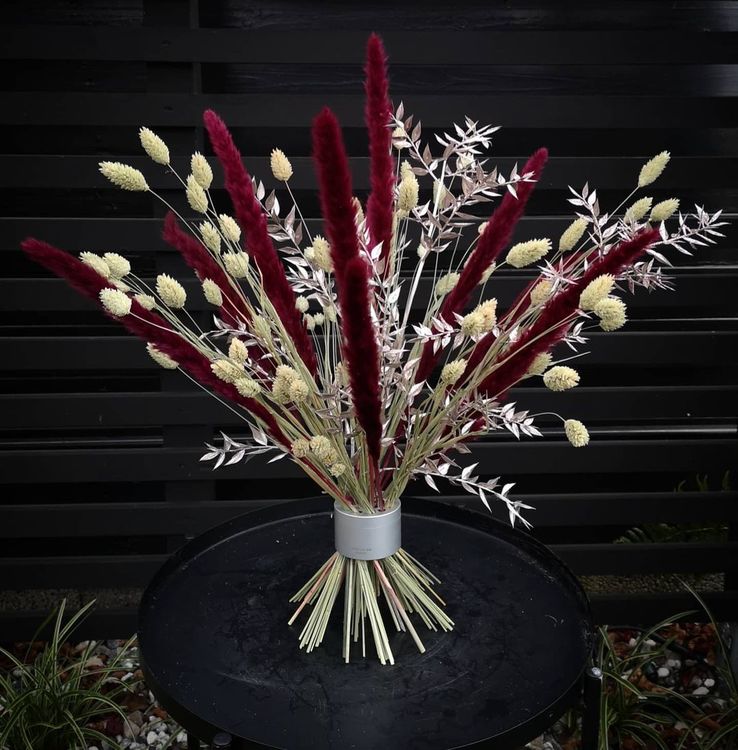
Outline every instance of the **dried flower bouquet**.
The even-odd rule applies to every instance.
[[[271,451],[296,462],[344,512],[374,518],[395,510],[410,479],[421,477],[435,490],[440,477],[478,496],[488,508],[491,497],[505,504],[513,525],[529,507],[509,496],[512,485],[478,477],[475,464],[462,466],[457,456],[469,453],[468,443],[492,430],[509,430],[514,436],[539,436],[533,415],[504,400],[511,388],[524,379],[539,376],[552,392],[577,387],[580,375],[552,352],[561,343],[576,351],[590,329],[617,330],[626,322],[625,290],[671,288],[661,268],[667,246],[685,254],[720,237],[719,212],[680,213],[677,198],[656,203],[633,194],[657,180],[670,156],[662,151],[643,166],[632,194],[609,213],[602,212],[594,189],[571,190],[575,217],[554,247],[548,238],[527,239],[507,248],[548,158],[543,147],[507,176],[488,166],[487,152],[497,129],[468,120],[434,139],[435,154],[421,139],[421,124],[390,106],[384,49],[375,35],[367,45],[365,117],[369,135],[371,192],[364,206],[353,193],[348,160],[337,119],[327,107],[314,120],[312,134],[325,236],[311,234],[290,188],[292,164],[281,150],[271,152],[271,170],[291,204],[284,212],[276,195],[248,174],[226,126],[212,110],[204,113],[204,123],[222,169],[235,216],[216,212],[209,191],[214,175],[204,155],[194,153],[186,180],[174,170],[166,144],[147,127],[140,130],[141,144],[151,159],[177,175],[200,223],[188,223],[171,205],[164,223],[164,240],[179,250],[202,284],[202,293],[215,310],[213,330],[202,331],[188,313],[186,291],[177,280],[161,273],[151,289],[119,254],[82,252],[77,259],[35,238],[24,241],[24,250],[146,341],[149,354],[162,368],[179,369],[249,424],[252,437],[241,442],[226,437],[203,456],[217,467]],[[299,604],[291,622],[310,604],[312,608],[299,640],[308,652],[320,644],[340,589],[344,590],[343,657],[348,661],[351,641],[366,641],[366,619],[381,663],[394,661],[378,600],[383,597],[395,628],[409,631],[421,652],[424,648],[410,617],[413,612],[431,629],[453,627],[434,588],[435,577],[402,548],[382,559],[357,559],[336,551],[293,598]],[[499,269],[535,266],[539,273],[504,313],[486,293]],[[122,163],[102,162],[100,172],[121,189],[154,193],[141,172]],[[560,418],[571,445],[585,447],[590,435],[580,420]],[[498,201],[486,222],[471,209]],[[421,185],[431,198],[421,202]]]

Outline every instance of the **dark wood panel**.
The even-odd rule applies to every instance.
[[[340,34],[321,28],[309,31],[224,29],[80,27],[67,26],[61,34],[56,26],[5,26],[0,31],[0,60],[55,60],[176,62],[277,64],[362,64],[367,32],[345,28]],[[606,65],[734,63],[738,34],[723,28],[709,34],[692,30],[679,31],[601,30],[596,35],[586,31],[559,30],[555,35],[542,30],[506,31],[466,29],[454,36],[445,31],[417,31],[417,16],[411,28],[400,31],[383,31],[382,36],[393,67],[411,64],[439,65],[495,65],[513,58],[517,64],[556,65],[589,62],[595,67]]]
[[[289,108],[285,107],[283,95],[211,94],[206,95],[170,93],[148,94],[112,93],[25,93],[9,92],[4,95],[4,106],[0,115],[0,124],[25,125],[41,121],[50,125],[129,125],[133,127],[145,121],[149,127],[172,125],[181,126],[201,124],[202,111],[211,106],[232,126],[267,126],[306,128],[317,113],[326,105],[332,108],[344,126],[363,127],[363,99],[361,94],[291,95]],[[462,122],[465,115],[487,122],[513,127],[563,128],[580,126],[584,119],[591,128],[659,128],[673,126],[673,113],[679,111],[680,127],[729,127],[738,125],[738,104],[735,100],[707,96],[687,98],[663,96],[582,96],[539,93],[518,93],[491,96],[416,94],[405,97],[406,111],[414,112],[426,126],[446,128],[451,121]]]
[[[735,464],[736,437],[702,438],[669,436],[667,432],[663,439],[628,440],[624,439],[597,439],[596,433],[586,451],[573,449],[565,440],[554,441],[526,440],[518,444],[511,440],[472,444],[468,463],[479,462],[479,472],[487,477],[504,471],[506,475],[523,474],[530,475],[539,474],[648,473],[680,471],[684,475],[695,472],[721,474]],[[6,482],[29,485],[62,482],[103,482],[179,480],[206,481],[213,480],[212,465],[199,462],[203,449],[197,446],[190,448],[130,448],[126,447],[87,449],[48,449],[0,450],[0,473]],[[299,468],[287,459],[271,464],[258,459],[219,469],[218,479],[290,479],[303,477]]]

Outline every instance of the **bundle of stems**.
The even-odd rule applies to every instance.
[[[270,165],[280,195],[250,175],[224,122],[210,110],[203,117],[214,153],[222,168],[234,215],[217,210],[211,194],[213,171],[207,157],[195,152],[185,178],[174,168],[166,142],[145,126],[138,132],[143,150],[181,182],[194,222],[150,188],[142,172],[119,162],[101,162],[101,173],[123,190],[148,192],[168,207],[163,236],[192,268],[213,311],[213,329],[204,331],[188,312],[186,288],[166,273],[150,281],[135,275],[128,260],[117,252],[82,252],[78,259],[36,238],[23,242],[24,252],[100,305],[106,314],[143,339],[156,364],[180,371],[226,406],[249,427],[248,437],[209,444],[202,460],[225,466],[270,452],[293,461],[334,501],[351,513],[370,515],[393,509],[411,480],[421,478],[435,491],[441,479],[475,495],[490,510],[490,498],[503,504],[511,523],[530,524],[521,512],[531,508],[509,494],[513,486],[460,462],[472,442],[494,430],[507,430],[517,438],[540,436],[534,415],[506,401],[506,393],[523,380],[539,377],[552,392],[577,387],[580,375],[553,352],[562,343],[576,352],[590,330],[615,331],[626,323],[626,306],[620,295],[637,287],[670,289],[665,247],[683,253],[716,241],[720,212],[682,213],[675,197],[654,204],[650,196],[634,199],[635,193],[656,180],[671,158],[665,151],[644,163],[633,191],[609,213],[602,212],[595,190],[570,188],[576,213],[554,247],[549,238],[531,238],[509,246],[548,159],[543,147],[506,176],[487,162],[495,128],[468,119],[443,133],[424,143],[421,124],[390,103],[385,51],[375,34],[367,43],[365,116],[369,137],[370,191],[365,203],[354,194],[349,161],[337,118],[327,107],[313,120],[312,143],[325,235],[312,234],[290,186],[292,163],[279,148],[272,151]],[[383,618],[387,617],[424,649],[410,615],[433,630],[453,627],[434,588],[438,580],[402,548],[388,558],[367,562],[333,554],[293,597],[299,605],[290,623],[310,607],[299,643],[309,651],[320,644],[341,589],[344,593],[343,656],[348,661],[351,640],[366,648],[366,619],[381,662],[394,662]],[[508,309],[500,312],[491,290],[497,274],[536,266],[536,274]],[[582,422],[555,414],[572,446],[584,447],[591,438]]]

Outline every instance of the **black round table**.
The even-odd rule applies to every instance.
[[[143,667],[150,687],[157,699],[193,737],[218,744],[235,748],[278,748],[282,750],[442,750],[464,747],[515,749],[538,735],[579,698],[591,653],[593,629],[587,597],[567,567],[540,542],[483,514],[436,502],[403,499],[403,546],[442,580],[438,589],[456,626],[452,633],[433,632],[416,623],[427,652],[420,654],[409,635],[388,629],[396,665],[381,666],[367,641],[367,657],[362,659],[360,645],[354,644],[350,664],[341,659],[342,596],[338,599],[324,643],[310,655],[298,649],[298,638],[306,613],[291,627],[286,624],[295,607],[287,600],[332,552],[331,503],[326,497],[297,501],[246,514],[217,527],[188,542],[165,563],[147,588],[140,606],[138,636]]]

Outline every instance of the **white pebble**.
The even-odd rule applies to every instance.
[[[668,659],[665,664],[669,667],[679,667],[681,662],[677,659]]]
[[[651,639],[647,639],[645,642],[645,645],[651,648],[657,645],[655,641]]]
[[[696,688],[692,693],[694,695],[699,696],[708,694],[709,692],[708,688],[707,688],[703,686],[703,687]]]
[[[665,677],[669,675],[670,674],[670,670],[666,667],[662,667],[657,670],[658,677]]]
[[[635,638],[631,638],[629,641],[628,645],[631,647],[633,647],[635,646],[637,642]]]
[[[709,687],[713,687],[715,684],[715,680],[711,678],[708,678],[704,680],[704,686]]]
[[[146,740],[148,745],[153,745],[153,744],[158,738],[157,732],[151,731],[147,734]]]

